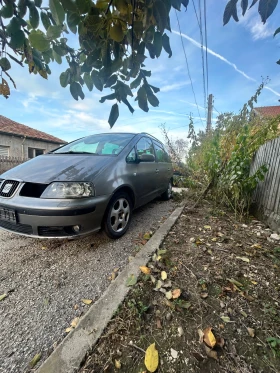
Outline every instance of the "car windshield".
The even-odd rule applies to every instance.
[[[77,140],[54,151],[51,153],[60,154],[82,154],[105,155],[118,155],[121,151],[130,141],[135,135],[133,134],[102,134],[98,135],[94,135],[90,136]]]

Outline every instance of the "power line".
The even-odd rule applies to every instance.
[[[196,98],[196,96],[194,90],[193,84],[190,72],[189,67],[188,61],[184,45],[183,40],[180,23],[179,20],[178,15],[176,9],[175,12],[177,20],[179,31],[181,39],[182,46],[185,58],[187,68],[189,79],[191,83],[192,90],[194,98],[198,113],[199,116],[202,124],[203,124],[200,113]]]
[[[204,44],[202,26],[202,19],[201,4],[201,0],[198,1],[199,7],[199,21],[198,23],[200,32],[201,50],[202,63],[203,75],[203,86],[204,94],[204,98],[205,116],[206,114],[206,107],[207,99],[205,98],[208,96],[208,92],[206,97],[206,90],[205,74],[205,70],[204,51],[204,47],[203,49]],[[195,9],[195,6],[194,2],[193,0],[193,5]],[[196,13],[196,10],[195,11]],[[198,20],[198,17],[197,18]]]
[[[209,77],[208,70],[208,45],[207,28],[207,15],[206,0],[204,0],[204,16],[205,40],[205,44],[206,66],[206,70],[207,88],[207,97],[208,95]]]

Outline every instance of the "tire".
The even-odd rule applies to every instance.
[[[170,180],[168,184],[168,186],[166,190],[161,196],[162,199],[166,201],[170,200],[172,196],[172,181]]]
[[[124,192],[119,192],[114,195],[108,205],[104,220],[104,228],[105,232],[109,238],[115,239],[119,238],[125,234],[129,227],[131,219],[132,209],[132,203],[130,198],[128,194]]]

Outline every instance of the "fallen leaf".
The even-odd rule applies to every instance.
[[[119,271],[119,268],[115,268],[113,272],[116,273]]]
[[[157,370],[159,362],[159,359],[158,352],[155,346],[155,343],[152,343],[147,349],[145,355],[145,365],[149,372],[153,373],[154,372]]]
[[[212,348],[216,345],[216,339],[213,333],[212,334],[212,329],[213,328],[209,327],[205,329],[204,330],[203,332],[204,334],[203,340],[207,345],[208,346]]]
[[[77,310],[79,308],[78,304],[75,304],[74,306],[74,310]]]
[[[173,309],[175,309],[175,305],[171,302],[169,301],[171,300],[169,300],[165,298],[164,297],[164,301],[167,306]]]
[[[29,363],[30,368],[32,368],[40,361],[41,357],[41,353],[38,353],[38,355],[37,353]]]
[[[227,278],[227,280],[238,287],[243,287],[243,284],[235,280],[236,279]]]
[[[137,282],[137,277],[133,274],[132,274],[127,278],[126,285],[127,286],[132,286],[136,284]]]
[[[216,242],[217,240],[217,238],[215,237],[211,239],[213,240],[211,241]]]
[[[141,272],[147,275],[149,275],[151,272],[150,268],[149,268],[145,266],[141,266],[139,267],[141,271]]]
[[[203,343],[204,333],[201,329],[198,329],[199,338],[199,342],[202,343]]]
[[[236,259],[238,259],[248,263],[250,262],[250,259],[246,257],[242,257],[236,256]]]
[[[115,365],[116,369],[121,369],[121,364],[120,360],[115,360]]]
[[[74,318],[70,324],[73,328],[77,328],[76,327],[79,321],[79,317],[75,317],[77,318]]]
[[[175,289],[172,291],[172,295],[173,299],[175,299],[179,298],[181,294],[181,290],[179,289]]]
[[[161,324],[161,320],[159,319],[157,319],[156,324],[158,329],[161,329],[162,328]]]
[[[207,356],[216,360],[218,360],[218,358],[217,351],[213,350],[206,345],[204,345]]]
[[[231,322],[230,318],[227,316],[221,316],[221,319],[226,323],[227,323]]]
[[[74,329],[71,327],[67,327],[69,328],[66,328],[65,332],[68,333],[72,330]]]
[[[206,225],[205,224],[204,229],[209,230],[211,230],[211,226],[210,225]]]
[[[143,237],[144,240],[149,240],[151,237],[150,232],[149,234],[148,232],[144,234]]]
[[[200,354],[196,352],[193,352],[192,355],[199,361],[203,361],[204,359],[204,357]]]
[[[159,289],[161,288],[163,284],[161,280],[158,280],[157,283],[156,288]]]
[[[142,240],[141,243],[143,246],[147,243],[147,240]]]
[[[250,336],[253,338],[255,337],[255,330],[251,328],[247,327],[247,330]]]
[[[109,279],[112,281],[114,281],[116,277],[116,273],[114,272],[113,272]]]
[[[5,294],[0,295],[0,301],[4,300],[7,296],[7,294],[3,293]]]
[[[261,249],[262,247],[262,245],[258,244],[254,244],[250,247],[252,248]]]
[[[216,346],[218,346],[222,348],[224,346],[225,342],[224,338],[220,337],[217,337],[216,340]]]
[[[172,283],[169,279],[169,281],[165,282],[163,285],[164,288],[168,288],[172,287]]]
[[[182,326],[178,327],[178,334],[180,337],[183,336],[184,332],[182,327],[180,327]]]
[[[167,291],[165,295],[168,300],[169,298],[169,300],[173,298],[172,291],[168,291],[168,293]]]
[[[240,314],[246,318],[248,317],[247,313],[245,311],[241,310],[240,313]]]
[[[186,301],[181,301],[180,305],[177,305],[181,308],[188,309],[191,307],[191,303]]]
[[[46,250],[48,248],[44,247],[41,247],[42,250]]]
[[[89,305],[94,301],[92,299],[81,299],[82,303],[87,304],[85,305]]]
[[[206,299],[208,297],[208,293],[204,293],[206,292],[202,293],[201,292],[200,296],[202,299]]]
[[[251,280],[251,282],[253,285],[257,285],[258,283],[258,282]]]
[[[160,249],[162,250],[158,250],[157,253],[159,255],[163,255],[167,253],[167,250],[165,249]]]
[[[163,281],[167,279],[167,273],[164,271],[162,271],[161,274],[161,278]]]

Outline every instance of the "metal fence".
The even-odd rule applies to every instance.
[[[263,182],[259,182],[254,194],[253,204],[254,210],[258,217],[264,221],[275,230],[280,231],[280,138],[277,138],[262,145],[256,153],[251,166],[251,173],[254,173],[258,168],[264,164],[268,166],[268,171]]]
[[[4,156],[0,156],[0,175],[6,171],[28,160],[29,159],[23,159],[20,157],[14,157]]]

